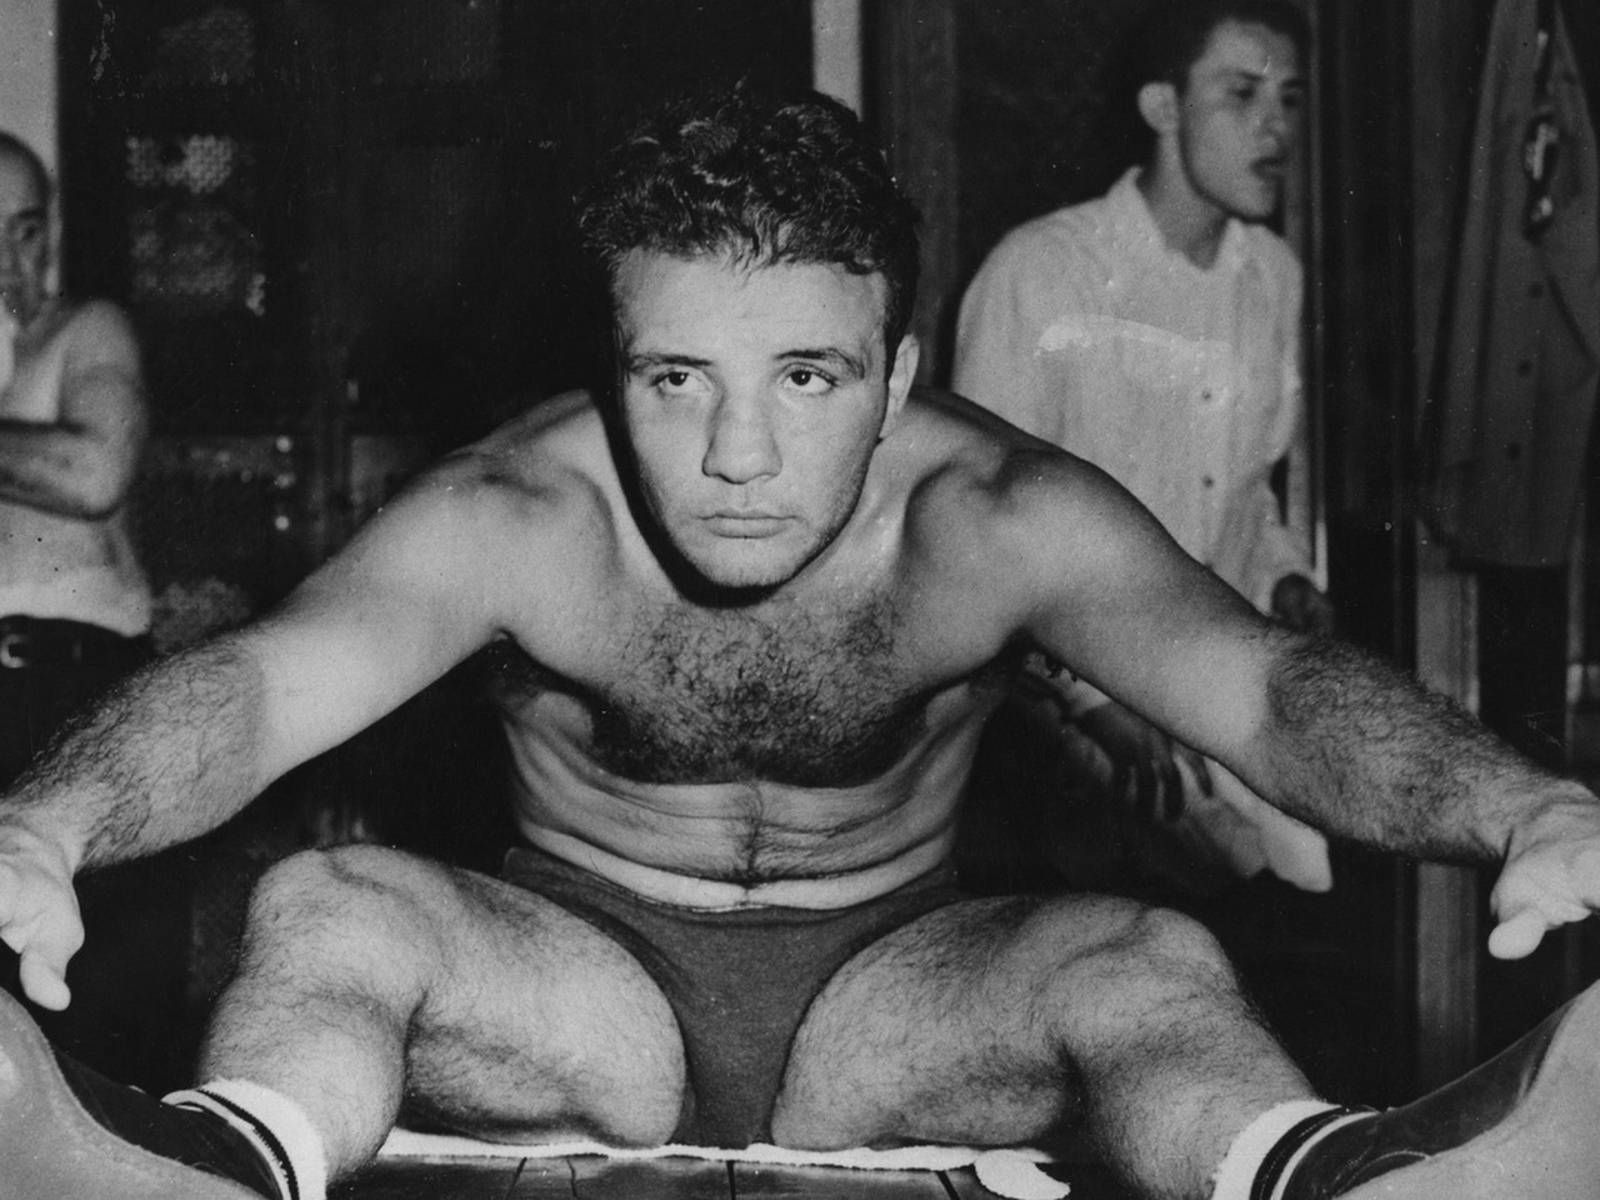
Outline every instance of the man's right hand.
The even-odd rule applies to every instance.
[[[14,821],[0,822],[0,939],[20,955],[20,980],[26,996],[44,1008],[60,1011],[68,1006],[71,993],[65,981],[66,966],[85,939],[69,861],[59,844]]]
[[[1115,701],[1107,701],[1084,712],[1076,721],[1080,730],[1098,745],[1112,765],[1111,795],[1125,799],[1149,819],[1172,821],[1182,814],[1184,789],[1177,764],[1180,757],[1187,763],[1201,789],[1209,796],[1212,782],[1204,757]]]

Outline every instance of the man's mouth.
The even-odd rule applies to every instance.
[[[1280,157],[1267,157],[1255,161],[1252,165],[1252,171],[1259,177],[1269,182],[1276,183],[1281,183],[1286,175],[1287,159]]]
[[[789,523],[789,518],[768,512],[727,510],[713,513],[703,518],[704,525],[717,536],[731,538],[763,538],[772,536],[782,531]]]

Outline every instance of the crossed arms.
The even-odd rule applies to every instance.
[[[63,355],[59,375],[51,371],[19,372],[9,386],[15,388],[56,386],[60,395],[46,398],[42,406],[56,415],[50,422],[0,416],[0,500],[61,516],[89,519],[103,518],[120,507],[132,487],[147,429],[139,350],[128,320],[114,305],[93,300],[72,314],[55,337],[65,344],[41,351]],[[36,406],[21,397],[7,411],[29,411]]]

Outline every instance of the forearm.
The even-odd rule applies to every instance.
[[[119,505],[130,479],[120,463],[129,455],[116,453],[93,434],[64,425],[0,420],[0,501],[23,505],[61,516],[89,519],[105,516]]]
[[[1376,846],[1429,859],[1452,861],[1496,861],[1504,856],[1515,828],[1565,802],[1586,807],[1597,803],[1587,789],[1546,772],[1522,756],[1445,698],[1428,692],[1393,667],[1333,640],[1283,636],[1285,646],[1270,680],[1266,775],[1257,785],[1281,807],[1326,830]]]
[[[0,804],[0,818],[18,820],[61,846],[74,870],[138,857],[209,831],[242,808],[268,781],[257,767],[264,694],[259,669],[250,655],[235,639],[222,639],[168,659],[132,677],[68,727]]]

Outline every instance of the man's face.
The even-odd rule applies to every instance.
[[[771,588],[792,579],[836,538],[857,507],[875,445],[908,392],[917,357],[912,340],[902,341],[891,376],[886,370],[883,327],[885,286],[881,276],[857,276],[833,266],[789,264],[744,268],[720,257],[685,259],[636,250],[622,263],[614,282],[621,375],[621,412],[649,512],[680,555],[711,584],[726,588]]]
[[[27,160],[0,150],[0,303],[22,324],[28,323],[44,304],[49,255],[48,221],[45,198],[37,177]]]
[[[1187,180],[1198,196],[1224,214],[1249,221],[1270,218],[1280,202],[1285,175],[1300,136],[1305,84],[1292,39],[1259,24],[1225,21],[1214,30],[1201,57],[1190,67],[1187,85],[1179,96],[1179,148]]]

